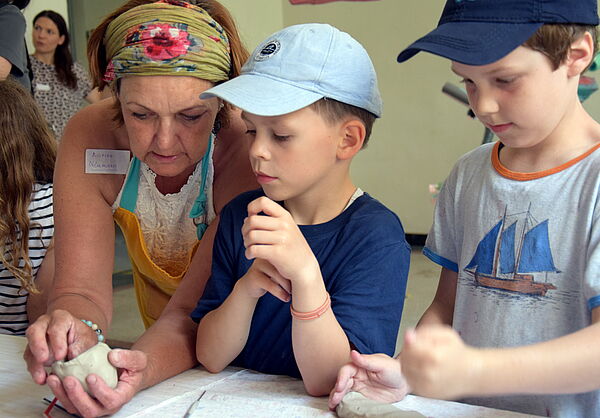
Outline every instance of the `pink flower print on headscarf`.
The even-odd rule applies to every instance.
[[[114,65],[112,59],[108,64],[103,77],[103,81],[108,82],[112,82],[116,77],[114,70]]]
[[[191,43],[188,37],[188,32],[168,24],[150,24],[145,27],[141,34],[141,43],[144,48],[144,53],[151,59],[156,61],[161,60],[169,60],[186,54]]]

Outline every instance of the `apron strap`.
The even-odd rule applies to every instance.
[[[120,207],[134,214],[137,203],[137,199],[139,183],[139,177],[140,161],[134,156],[132,159],[126,181],[123,190],[120,202]]]

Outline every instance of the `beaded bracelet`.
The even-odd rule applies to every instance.
[[[98,342],[103,342],[105,338],[102,334],[102,330],[100,329],[98,325],[88,320],[82,319],[81,320],[81,321],[92,329],[97,335]]]
[[[331,305],[331,301],[329,293],[326,292],[326,299],[324,303],[319,307],[312,311],[306,312],[299,312],[293,309],[293,308],[290,304],[290,310],[293,317],[300,320],[308,320],[315,319],[321,316],[329,309]]]

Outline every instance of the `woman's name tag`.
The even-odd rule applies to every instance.
[[[87,149],[85,159],[85,173],[96,174],[126,174],[130,159],[130,151],[124,150],[100,149]]]
[[[42,92],[47,92],[51,90],[51,88],[49,84],[36,83],[35,87],[35,91]]]

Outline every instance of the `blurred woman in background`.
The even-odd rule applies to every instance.
[[[51,10],[46,10],[37,14],[33,21],[32,35],[35,51],[31,58],[31,63],[33,75],[33,87],[34,97],[46,115],[47,120],[59,141],[65,126],[70,117],[80,109],[83,99],[91,103],[99,101],[101,97],[97,89],[93,89],[90,79],[85,69],[78,63],[73,61],[69,46],[69,35],[65,21],[61,15]]]

